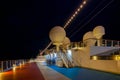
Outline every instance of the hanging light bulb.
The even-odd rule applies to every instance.
[[[86,1],[83,1],[83,4],[86,4]]]

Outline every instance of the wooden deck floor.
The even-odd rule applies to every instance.
[[[0,73],[0,80],[45,80],[42,74],[36,64],[37,63],[28,63],[26,64],[21,67],[20,66],[16,67],[16,68],[15,72],[14,70],[10,70],[10,71]]]

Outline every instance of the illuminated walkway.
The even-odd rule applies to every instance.
[[[21,67],[20,66],[15,68],[17,69],[15,70],[11,70],[6,72],[0,73],[0,80],[45,80],[39,69],[35,63],[29,63],[31,64],[28,63],[26,64]]]
[[[28,63],[24,65],[18,67],[17,66],[15,70],[11,70],[6,72],[0,73],[0,80],[71,80],[58,72],[46,66],[42,65],[41,66],[38,62],[37,64],[33,62],[34,63]]]
[[[31,62],[33,63],[28,63],[24,65],[18,67],[14,70],[11,70],[6,72],[0,73],[0,80],[90,80],[88,79],[95,80],[120,80],[120,75],[113,74],[104,72],[98,71],[82,68],[74,67],[76,68],[62,68],[55,66],[51,66],[53,65],[49,66],[41,65],[38,61],[38,63]]]

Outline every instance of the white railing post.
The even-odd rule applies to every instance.
[[[24,64],[24,60],[22,60],[23,66]]]
[[[14,60],[12,60],[12,67],[13,69]]]
[[[113,47],[113,39],[111,42],[111,47]]]
[[[16,59],[15,61],[15,66],[16,64]]]
[[[119,41],[117,41],[117,44],[119,48]]]
[[[97,46],[101,46],[101,40],[99,39],[97,39]]]
[[[13,67],[13,60],[11,60],[11,67]]]
[[[8,69],[8,61],[4,61],[6,62],[6,69]]]
[[[107,45],[107,40],[105,40],[105,48]]]
[[[17,65],[17,60],[15,60],[15,64]]]
[[[1,72],[3,72],[3,61],[1,61]]]
[[[11,59],[10,61],[10,68],[11,66]]]

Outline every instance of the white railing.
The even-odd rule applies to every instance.
[[[100,46],[109,47],[120,47],[120,41],[115,40],[111,40],[101,39],[100,42]],[[70,48],[79,47],[85,47],[86,45],[87,44],[83,43],[83,41],[79,41],[81,42],[71,42],[70,47]],[[97,46],[97,39],[94,38],[93,40],[96,40],[96,44],[95,42],[94,46]],[[92,39],[91,37],[90,39]],[[89,40],[88,38],[87,40]]]
[[[103,39],[102,42],[102,46],[107,46],[116,47],[120,47],[120,41],[114,40],[109,40]]]
[[[15,66],[20,66],[18,65],[25,64],[27,61],[27,59],[21,59],[19,60],[12,60],[0,61],[0,72],[2,72],[7,71],[11,69]]]
[[[76,48],[76,49],[80,47],[85,47],[85,44],[81,41],[79,42],[71,42],[70,46],[70,50],[72,48]]]

